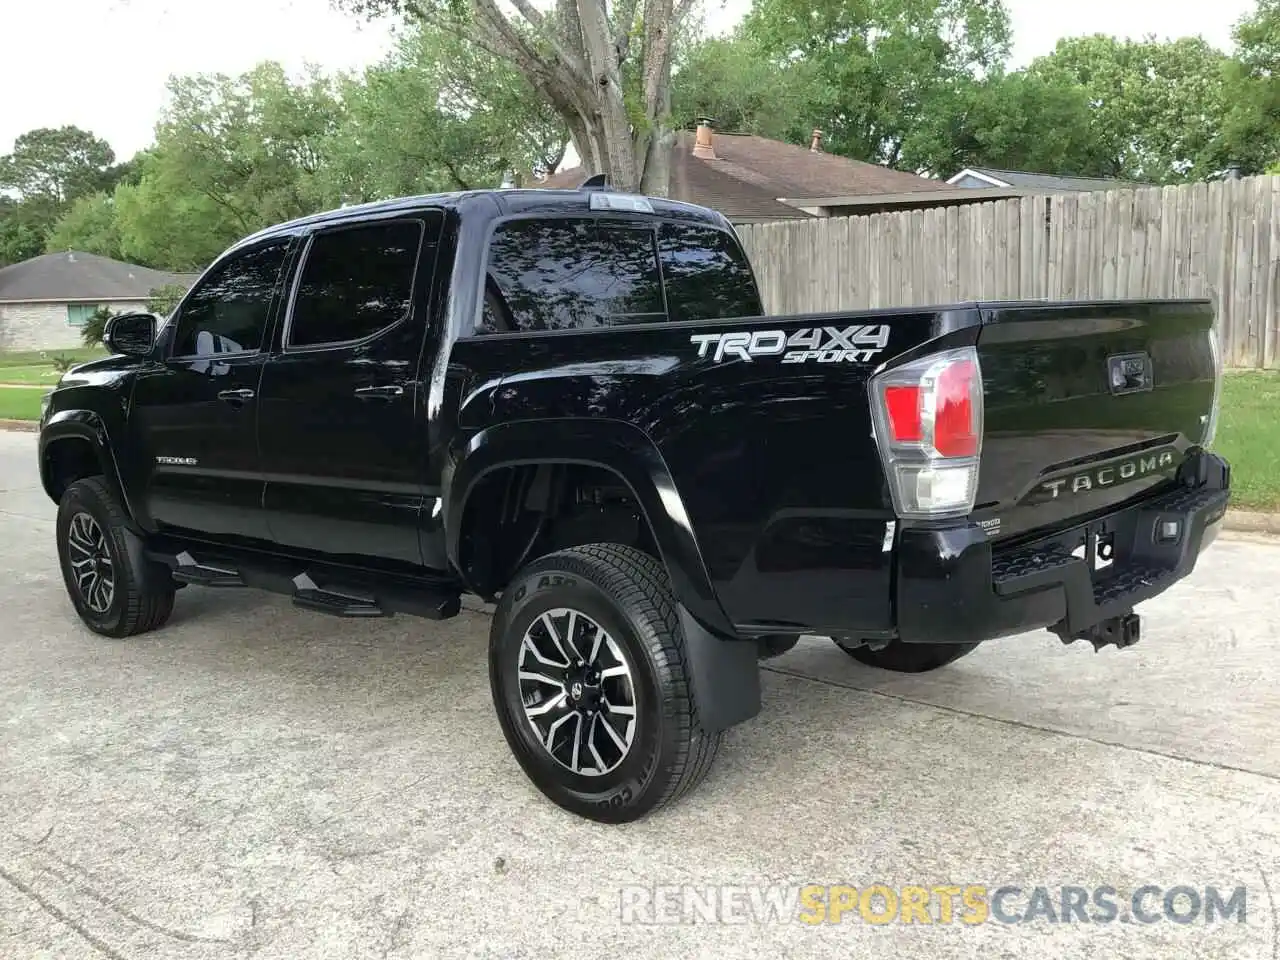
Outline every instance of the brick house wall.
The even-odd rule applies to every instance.
[[[68,304],[64,302],[16,303],[0,303],[0,351],[58,350],[83,346],[79,327],[68,322]],[[105,304],[115,313],[146,310],[146,301],[120,301]]]

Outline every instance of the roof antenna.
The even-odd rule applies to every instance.
[[[606,173],[600,173],[590,177],[581,184],[579,188],[583,190],[602,189],[608,186]]]

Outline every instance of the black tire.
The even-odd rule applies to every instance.
[[[866,646],[850,647],[836,642],[853,658],[866,665],[899,673],[922,673],[931,671],[951,663],[976,649],[979,643],[909,643],[893,641],[878,650]]]
[[[528,777],[549,799],[569,811],[597,821],[613,823],[631,822],[687,793],[706,775],[718,750],[722,735],[705,733],[699,725],[689,679],[684,639],[664,566],[654,558],[631,547],[595,543],[554,553],[530,563],[505,589],[494,613],[489,646],[490,682],[494,703],[506,740]],[[627,682],[636,721],[622,725],[632,738],[611,771],[598,773],[596,766],[579,774],[552,756],[525,710],[528,693],[522,693],[519,674],[526,631],[538,630],[544,614],[568,609],[599,626],[614,642],[630,672]],[[571,700],[554,715],[578,714],[579,730],[585,721],[585,711],[570,709]],[[547,698],[559,700],[566,683]],[[578,741],[573,741],[574,757],[578,756]]]
[[[65,586],[80,619],[94,632],[108,637],[123,638],[156,629],[167,621],[172,611],[175,589],[167,570],[156,564],[132,557],[125,539],[126,515],[102,477],[90,477],[71,484],[61,496],[56,525],[57,548]],[[73,521],[81,528],[94,529],[85,521],[76,519],[86,513],[101,534],[103,547],[108,558],[111,589],[109,601],[104,591],[88,599],[72,565],[72,553],[83,556],[72,543],[71,532]]]
[[[760,661],[773,659],[786,653],[793,649],[798,643],[800,635],[768,635],[757,638],[758,651],[757,656]]]

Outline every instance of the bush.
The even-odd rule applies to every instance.
[[[186,292],[186,288],[178,284],[167,284],[150,291],[147,310],[162,318],[167,317],[177,305]]]
[[[52,363],[55,369],[59,373],[66,373],[76,362],[74,357],[63,354],[53,357]]]
[[[115,315],[109,308],[101,307],[92,314],[81,329],[82,341],[86,347],[94,347],[102,344],[107,322]]]

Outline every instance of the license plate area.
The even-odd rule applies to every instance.
[[[1080,543],[1071,551],[1072,555],[1085,561],[1090,570],[1094,572],[1104,571],[1111,567],[1115,560],[1115,530],[1108,530],[1105,521],[1086,525],[1078,539]]]

